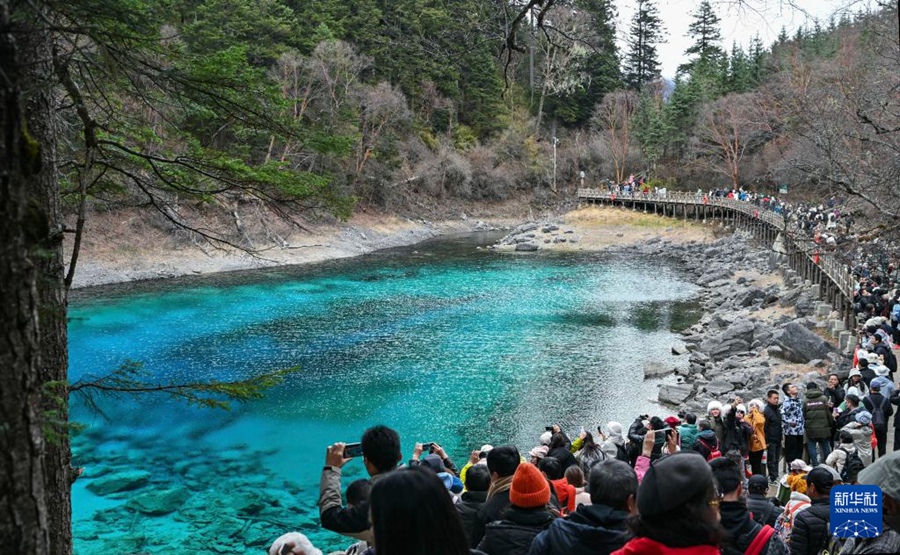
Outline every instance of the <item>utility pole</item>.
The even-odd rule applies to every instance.
[[[557,148],[559,141],[557,137],[553,135],[552,139],[553,149],[553,168],[552,185],[551,189],[555,194],[557,191]]]

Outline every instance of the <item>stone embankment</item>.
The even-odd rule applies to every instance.
[[[836,324],[840,319],[831,307],[816,301],[817,292],[814,285],[801,283],[783,268],[777,254],[756,246],[748,235],[736,233],[713,243],[675,244],[660,240],[652,240],[625,250],[645,255],[671,258],[695,276],[695,283],[701,288],[699,299],[705,312],[699,322],[681,332],[681,341],[672,347],[673,356],[687,357],[687,364],[675,365],[676,383],[667,383],[660,386],[659,399],[661,403],[685,407],[701,415],[705,414],[707,403],[712,400],[727,402],[739,395],[745,402],[755,398],[764,399],[766,391],[789,381],[818,381],[823,388],[827,374],[833,372],[845,378],[850,371],[850,360],[838,348],[830,334],[840,329]]]

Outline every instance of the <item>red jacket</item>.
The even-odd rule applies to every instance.
[[[552,485],[553,485],[563,514],[569,514],[574,512],[576,508],[575,501],[576,495],[575,488],[569,484],[565,478],[557,480],[551,480]]]
[[[711,545],[700,545],[688,547],[678,548],[669,547],[665,545],[648,538],[635,538],[627,542],[624,547],[614,552],[610,555],[720,555],[720,549]]]

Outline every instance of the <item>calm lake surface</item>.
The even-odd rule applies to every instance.
[[[96,399],[104,416],[87,410],[83,401],[73,397],[72,418],[87,427],[72,443],[76,463],[87,471],[72,487],[76,554],[141,553],[261,553],[275,537],[292,530],[304,531],[325,552],[351,543],[318,528],[316,503],[325,447],[335,441],[357,441],[364,428],[380,422],[399,430],[406,459],[416,441],[438,441],[461,466],[470,450],[484,444],[515,443],[523,452],[536,445],[544,426],[558,421],[571,433],[615,419],[626,426],[641,412],[665,413],[653,401],[660,380],[642,380],[644,363],[684,365],[669,353],[677,331],[691,324],[697,316],[689,277],[663,260],[611,254],[509,254],[475,248],[496,241],[497,235],[475,233],[326,264],[75,291],[70,306],[70,380],[102,374],[133,360],[158,381],[181,382],[234,379],[282,368],[300,369],[262,399],[226,411],[197,409],[159,395]],[[344,486],[365,473],[359,460],[346,465]]]

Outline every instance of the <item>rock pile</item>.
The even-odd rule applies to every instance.
[[[850,368],[850,360],[838,353],[834,345],[823,337],[830,323],[827,315],[816,318],[811,288],[805,286],[789,287],[769,277],[779,269],[779,261],[776,255],[753,244],[751,238],[740,232],[710,244],[693,243],[677,244],[656,238],[635,246],[617,247],[614,251],[675,259],[677,263],[695,276],[695,283],[702,288],[699,298],[705,313],[698,323],[681,332],[681,342],[671,348],[675,356],[688,356],[688,367],[673,370],[679,375],[678,383],[661,384],[658,398],[660,402],[689,408],[703,416],[709,400],[729,401],[736,395],[745,399],[764,398],[767,389],[776,388],[786,381],[800,379],[803,383],[815,379],[824,382],[823,371],[846,375]],[[645,377],[657,377],[667,372],[645,368]]]
[[[539,250],[542,244],[575,243],[579,242],[581,238],[574,234],[574,230],[561,228],[563,224],[550,222],[531,222],[520,225],[490,248],[502,249],[512,247],[513,250],[521,252],[531,252]]]

